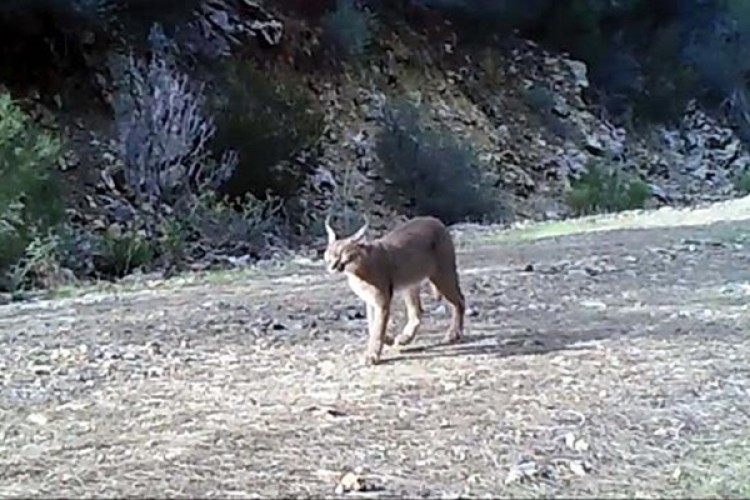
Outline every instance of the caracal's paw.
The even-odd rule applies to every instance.
[[[363,363],[365,367],[369,367],[377,365],[380,363],[380,355],[373,353],[367,352],[364,357]]]
[[[462,335],[460,331],[456,329],[451,329],[444,335],[444,342],[450,344],[454,344],[460,342],[462,338]]]
[[[399,348],[407,346],[413,342],[414,338],[414,336],[406,335],[400,335],[395,338],[394,345],[394,347]]]

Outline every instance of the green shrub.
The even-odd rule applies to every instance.
[[[44,233],[34,234],[25,249],[20,259],[7,270],[3,279],[2,288],[17,293],[32,289],[41,289],[52,290],[63,284],[68,275],[60,263],[59,255],[60,251],[59,247],[60,241],[58,235],[51,231]]]
[[[329,45],[336,56],[352,60],[361,57],[367,50],[373,38],[372,29],[375,18],[373,13],[356,5],[355,0],[337,0],[335,9],[322,18],[323,32],[323,38]]]
[[[604,212],[615,212],[643,208],[651,196],[651,191],[647,183],[636,177],[624,174],[619,168],[607,168],[599,161],[591,161],[588,166],[586,172],[579,178],[571,182],[571,189],[568,194],[568,203],[576,215],[583,215]]]
[[[237,253],[246,254],[253,253],[264,246],[266,235],[274,231],[278,223],[283,204],[281,200],[273,197],[267,200],[260,200],[249,194],[245,195],[238,205],[230,204],[211,193],[206,193],[196,200],[189,213],[182,215],[183,230],[188,237],[201,242],[210,242],[211,247],[225,253]]]
[[[59,141],[37,127],[13,101],[8,94],[0,94],[0,276],[4,275],[22,258],[33,239],[62,220],[64,213],[59,184],[55,176],[56,165],[62,153]]]
[[[551,90],[542,84],[535,84],[523,90],[522,98],[529,108],[536,113],[543,114],[551,113],[555,105],[555,97]]]
[[[469,145],[458,141],[447,127],[439,126],[433,129],[425,127],[420,123],[419,109],[405,100],[384,108],[383,127],[377,138],[376,150],[382,164],[392,204],[399,206],[403,200],[410,205],[415,214],[436,216],[448,224],[470,220],[476,221],[498,216],[498,204],[494,202],[489,191],[483,189],[477,154]]]
[[[568,139],[575,142],[583,139],[581,132],[554,111],[557,104],[555,94],[545,85],[534,84],[528,88],[523,90],[521,96],[523,100],[529,108],[539,119],[542,126],[546,128],[549,132],[564,140]]]
[[[268,193],[287,199],[294,196],[303,185],[307,172],[298,165],[283,165],[297,154],[310,148],[318,141],[323,132],[323,117],[311,96],[301,88],[289,87],[255,69],[250,62],[241,61],[225,66],[222,79],[218,84],[223,88],[214,94],[212,105],[215,114],[216,132],[211,145],[218,152],[229,150],[235,151],[238,156],[235,172],[225,184],[221,192],[234,198],[241,198],[249,192],[257,199],[265,199]]]
[[[191,233],[189,224],[180,218],[172,216],[164,219],[160,222],[160,229],[161,236],[158,243],[160,253],[163,263],[169,266],[179,267],[188,260],[190,252],[190,243]]]
[[[155,245],[142,233],[131,230],[123,231],[107,231],[96,240],[93,258],[97,274],[106,278],[119,278],[127,275],[139,268],[145,268],[154,262],[157,255]]]
[[[746,170],[743,170],[733,175],[731,179],[734,186],[737,192],[744,196],[750,194],[750,171]]]
[[[132,56],[119,58],[113,57],[110,66],[119,83],[114,96],[115,124],[118,134],[117,144],[123,167],[124,180],[139,204],[147,203],[160,208],[165,204],[172,206],[181,200],[205,189],[217,189],[231,176],[236,166],[235,155],[230,151],[220,151],[213,158],[208,146],[215,132],[213,120],[204,110],[206,98],[203,84],[194,82],[188,74],[181,71],[176,63],[179,56],[173,49],[170,41],[159,27],[154,25],[150,57],[144,61]]]

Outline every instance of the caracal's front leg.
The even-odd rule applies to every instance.
[[[365,365],[370,366],[379,364],[384,342],[387,336],[386,332],[387,328],[390,310],[390,303],[378,306],[374,305],[367,309],[371,316],[368,319],[369,332],[368,333],[368,343],[365,355]]]

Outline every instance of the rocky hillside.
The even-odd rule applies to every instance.
[[[312,182],[324,201],[349,173],[353,176],[350,192],[366,211],[382,211],[381,179],[373,143],[378,131],[378,108],[392,96],[403,93],[427,105],[429,121],[445,125],[477,148],[489,181],[502,189],[512,219],[544,219],[570,216],[570,208],[564,199],[572,180],[581,174],[592,160],[602,160],[646,179],[654,195],[653,204],[685,205],[737,196],[733,177],[746,169],[750,160],[747,148],[728,126],[719,123],[691,102],[680,122],[672,127],[655,126],[645,131],[630,131],[612,124],[591,96],[586,64],[559,54],[549,53],[528,40],[509,39],[501,48],[474,52],[462,48],[449,31],[440,43],[402,32],[388,41],[384,66],[372,65],[364,78],[337,82],[322,82],[320,96],[328,112],[324,160]],[[384,67],[396,84],[389,89],[370,84]],[[415,54],[430,53],[431,63],[413,70]]]
[[[391,227],[397,219],[418,213],[436,213],[449,223],[472,219],[499,222],[564,218],[584,212],[666,204],[686,205],[744,194],[744,177],[750,158],[747,148],[730,126],[694,99],[667,125],[613,118],[601,102],[603,93],[590,79],[588,64],[511,32],[478,45],[441,13],[394,15],[392,11],[345,10],[348,1],[313,14],[290,1],[264,5],[248,0],[202,2],[171,36],[152,27],[145,46],[112,41],[123,34],[83,30],[77,67],[64,58],[49,66],[47,78],[26,72],[4,77],[5,89],[41,129],[63,137],[65,145],[55,163],[65,185],[66,218],[79,237],[67,240],[66,259],[57,259],[57,276],[120,276],[136,269],[175,268],[218,261],[236,263],[271,255],[278,246],[320,244],[322,218],[330,211],[342,216],[341,226],[351,229],[366,214],[376,229]],[[213,189],[235,197],[250,192],[254,201],[240,212],[197,201]],[[223,67],[201,64],[196,42],[184,33],[202,33]],[[26,269],[16,281],[43,272],[25,249],[13,255]],[[169,65],[156,57],[179,45],[179,62]],[[34,51],[23,47],[12,54],[17,59]],[[605,202],[622,195],[624,199],[609,208]],[[164,158],[149,161],[161,147]],[[153,137],[167,135],[160,145]]]

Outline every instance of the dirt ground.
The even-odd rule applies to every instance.
[[[457,346],[439,345],[449,321],[448,309],[425,293],[426,322],[414,345],[400,352],[386,348],[384,364],[366,369],[361,363],[365,340],[364,308],[339,277],[327,275],[319,263],[289,265],[287,270],[197,280],[0,307],[0,497],[118,497],[139,495],[181,497],[316,497],[342,494],[353,497],[564,496],[750,496],[750,313],[750,222],[737,220],[708,226],[672,227],[667,223],[647,228],[584,233],[548,238],[468,230],[458,232],[461,281],[470,307],[465,341]],[[391,328],[403,325],[403,306],[398,302]]]

